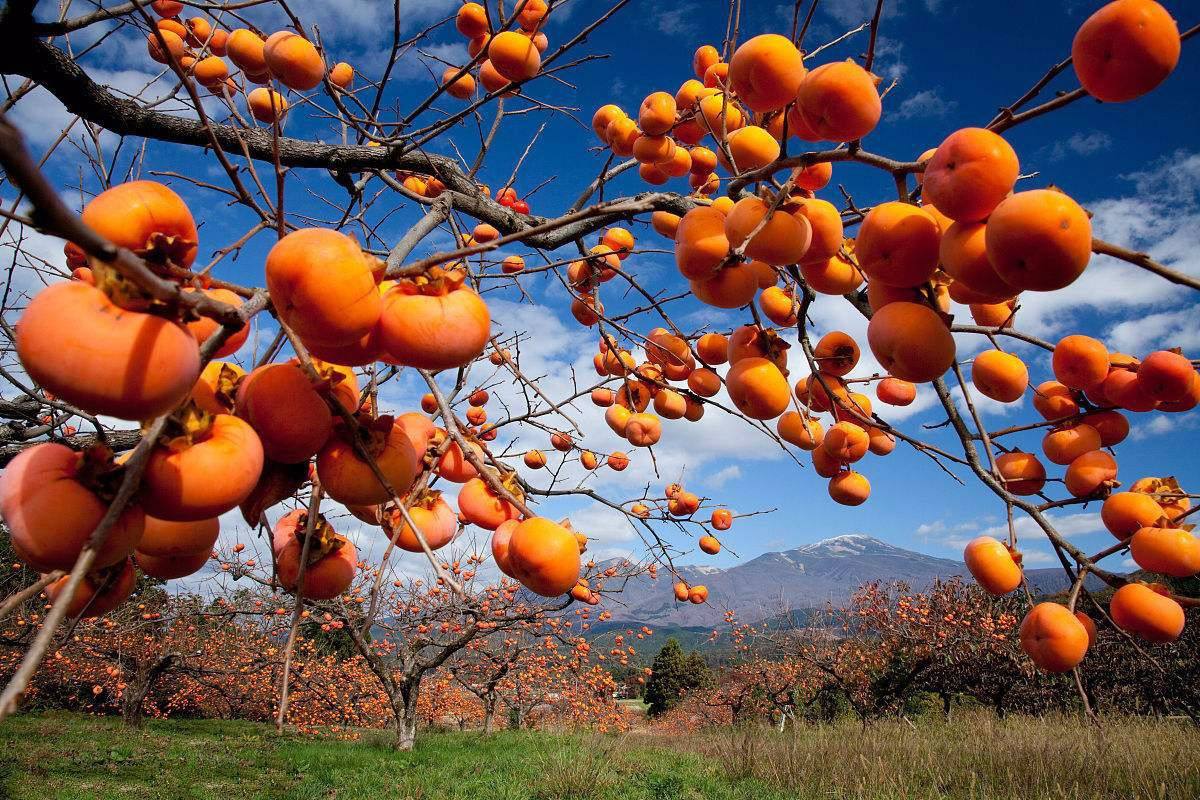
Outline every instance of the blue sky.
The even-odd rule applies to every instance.
[[[852,510],[829,501],[824,480],[784,458],[776,446],[738,422],[711,412],[701,424],[666,423],[657,477],[643,452],[626,473],[600,472],[595,484],[605,495],[624,500],[683,476],[688,487],[740,512],[778,507],[777,513],[736,521],[719,556],[689,553],[680,560],[720,565],[844,533],[864,533],[938,556],[958,557],[966,540],[1003,522],[1003,506],[963,471],[961,487],[925,458],[902,445],[887,459],[870,457],[860,466],[874,487],[868,503]],[[1159,90],[1130,104],[1104,105],[1087,100],[1015,129],[1009,136],[1025,173],[1038,172],[1023,188],[1059,185],[1094,213],[1097,236],[1151,252],[1178,270],[1200,275],[1200,152],[1195,87],[1200,79],[1200,44],[1185,44],[1179,68]],[[896,158],[912,158],[959,127],[983,124],[1067,54],[1076,27],[1100,2],[955,3],[944,0],[890,1],[881,28],[876,72],[898,83],[886,98],[884,120],[863,146]],[[480,177],[494,187],[503,184],[538,125],[547,124],[515,184],[520,194],[553,177],[530,201],[534,213],[551,215],[568,207],[605,162],[587,122],[597,106],[612,101],[633,112],[651,90],[674,90],[691,75],[691,54],[700,43],[720,44],[725,26],[723,1],[670,4],[634,0],[577,50],[577,54],[608,54],[565,75],[571,86],[544,80],[531,84],[530,95],[552,105],[574,108],[575,118],[541,111],[508,119]],[[1100,336],[1113,348],[1141,355],[1164,345],[1200,352],[1199,298],[1127,265],[1096,257],[1080,282],[1057,294],[1025,297],[1017,326],[1053,341],[1070,330]],[[521,353],[528,372],[540,374],[551,397],[569,387],[571,367],[588,382],[596,339],[570,319],[565,291],[543,274],[525,282],[526,296],[503,288],[487,293],[499,332],[537,332]],[[1197,411],[1187,415],[1132,415],[1133,435],[1118,451],[1122,481],[1173,473],[1193,488],[1198,484]],[[346,60],[377,76],[389,46],[390,4],[369,0],[331,4],[306,1],[290,3],[304,22],[318,24],[332,60]],[[82,62],[102,82],[128,92],[159,80],[136,33],[119,28]],[[622,517],[583,499],[545,503],[547,516],[570,516],[578,528],[599,538],[595,550],[604,555],[642,552],[635,534]],[[172,182],[202,220],[200,260],[254,224],[248,213],[179,181]],[[18,105],[13,115],[40,154],[70,115],[40,91]],[[811,49],[870,18],[871,0],[823,0],[805,44]],[[218,165],[193,149],[153,144],[145,168],[182,172],[200,180],[224,182]],[[288,209],[328,217],[319,195],[341,203],[345,193],[324,174],[293,172],[287,201]],[[405,112],[433,86],[422,56],[406,56],[387,100]],[[860,165],[835,165],[834,179],[865,204],[889,195],[891,177]],[[942,430],[920,431],[941,420],[927,388],[912,408],[885,417],[957,453],[956,441]],[[741,36],[790,30],[792,4],[745,2]],[[230,280],[262,284],[262,261],[274,238],[264,233],[215,273]],[[1087,550],[1109,545],[1093,505],[1057,514],[1062,529]],[[624,262],[650,288],[683,288],[670,254],[645,253]],[[816,333],[842,328],[865,342],[863,321],[839,298],[824,298],[812,309]],[[550,17],[551,48],[571,37],[608,3],[574,0]],[[370,216],[384,239],[393,243],[417,217],[420,209],[387,196]],[[65,145],[51,159],[47,169],[73,204],[79,205],[80,152]],[[690,325],[727,329],[749,317],[683,301],[670,312]],[[444,25],[419,48],[450,62],[465,62],[465,47],[452,25]],[[450,13],[456,2],[406,2],[405,36]],[[625,449],[586,401],[576,409],[595,450]],[[287,119],[288,134],[336,142],[341,132],[301,112]],[[990,428],[1035,420],[1027,400],[1011,406],[983,403]],[[411,410],[422,387],[408,378],[387,390],[383,399],[395,411]],[[859,55],[868,43],[866,31],[819,55],[812,65]],[[471,159],[479,138],[474,122],[456,127],[447,138]],[[1021,525],[1030,564],[1052,563],[1042,537]],[[1033,383],[1050,378],[1048,359],[1028,348],[1012,348],[1029,361]],[[611,183],[608,197],[645,190],[632,170]],[[644,225],[634,225],[639,247],[664,249],[667,243]],[[1198,22],[1200,10],[1168,1],[1182,29]],[[32,236],[27,246],[58,262],[61,245]],[[521,436],[512,449],[547,446],[543,435]],[[370,552],[383,537],[360,529],[355,538]],[[450,246],[449,235],[439,233],[417,255]],[[692,540],[662,528],[682,552],[692,551]],[[1069,69],[1049,90],[1069,90],[1077,85]],[[963,339],[959,359],[967,360],[981,343]],[[633,307],[614,296],[604,302],[610,312]],[[281,21],[248,12],[267,31]],[[1037,451],[1039,434],[1012,442]],[[72,40],[77,50],[108,25]],[[116,162],[127,169],[133,149],[128,143]],[[243,355],[274,332],[261,329]],[[116,139],[104,136],[100,144],[109,158]],[[459,103],[446,97],[436,107],[453,112]],[[84,191],[95,191],[97,180],[84,172]],[[12,241],[4,241],[3,262],[12,260]],[[246,536],[231,520],[226,537]],[[220,120],[225,112],[210,100],[208,109]],[[793,379],[806,372],[795,355]],[[432,148],[452,156],[449,140]],[[836,188],[818,194],[838,203]],[[666,187],[687,191],[683,179]]]

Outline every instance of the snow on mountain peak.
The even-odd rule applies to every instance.
[[[797,552],[812,555],[843,556],[853,556],[869,553],[894,552],[897,548],[874,537],[864,534],[845,534],[825,539],[797,548]]]

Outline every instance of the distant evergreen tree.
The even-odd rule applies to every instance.
[[[704,657],[697,650],[693,650],[686,658],[686,671],[687,681],[686,690],[690,691],[711,686],[714,682],[714,676]]]
[[[702,656],[696,650],[686,656],[676,638],[670,637],[654,659],[643,697],[648,706],[648,713],[652,716],[658,716],[675,706],[686,693],[706,685],[712,681],[712,674]]]

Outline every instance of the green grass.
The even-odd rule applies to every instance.
[[[113,800],[120,798],[391,800],[741,800],[1008,800],[1113,800],[1131,798],[1200,798],[1200,735],[1190,722],[1111,717],[1097,730],[1072,717],[994,719],[990,714],[968,712],[946,722],[933,715],[915,722],[888,719],[864,728],[852,720],[777,733],[765,729],[719,730],[668,738],[648,729],[617,737],[502,731],[489,738],[475,732],[421,732],[414,753],[395,753],[386,732],[367,732],[361,742],[276,735],[270,726],[241,722],[176,720],[149,722],[143,730],[127,730],[119,720],[58,713],[19,716],[0,725],[0,800]]]
[[[239,722],[176,720],[148,722],[143,730],[130,731],[119,720],[56,713],[20,716],[0,724],[0,800],[187,798],[196,800],[289,799],[385,800],[390,798],[420,800],[557,800],[561,798],[611,798],[637,800],[782,799],[753,778],[731,779],[699,755],[639,744],[627,737],[598,737],[503,731],[487,739],[478,733],[422,732],[412,753],[396,753],[385,734],[368,733],[363,741],[349,742],[276,735],[269,726]]]

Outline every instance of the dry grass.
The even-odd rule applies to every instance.
[[[988,712],[962,713],[949,722],[932,716],[915,723],[897,719],[878,722],[866,728],[851,720],[827,726],[801,726],[781,734],[761,728],[689,736],[667,745],[692,751],[724,764],[731,777],[754,779],[800,798],[863,798],[897,800],[924,798],[1018,798],[1022,800],[1128,798],[1200,798],[1200,733],[1190,722],[1141,718],[1108,718],[1100,728],[1088,726],[1079,718],[1059,716],[999,720]]]

